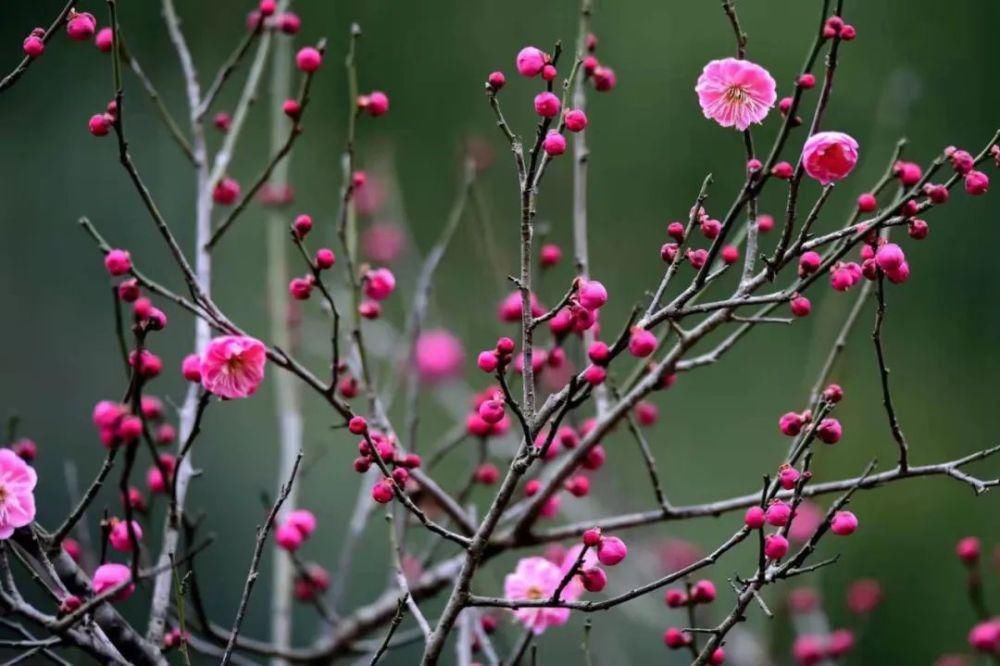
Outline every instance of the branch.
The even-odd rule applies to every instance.
[[[254,584],[258,576],[258,567],[265,543],[277,514],[288,495],[294,482],[298,468],[303,452],[299,451],[288,480],[281,490],[263,525],[258,527],[257,536],[250,567],[244,586],[236,617],[230,637],[221,661],[222,666],[227,665],[231,658]]]

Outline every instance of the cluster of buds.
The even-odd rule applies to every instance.
[[[367,421],[362,416],[353,416],[348,423],[348,429],[353,434],[364,435],[358,443],[359,456],[354,460],[353,467],[360,474],[366,473],[371,467],[377,457],[387,468],[391,467],[390,476],[382,479],[375,483],[371,492],[373,498],[376,502],[384,504],[392,501],[397,488],[403,489],[410,478],[409,470],[419,467],[422,461],[419,455],[412,453],[407,454],[396,448],[394,437],[369,428]]]
[[[275,540],[278,546],[290,552],[295,552],[312,536],[317,527],[317,519],[313,513],[304,509],[298,509],[288,513],[280,524],[275,527]]]

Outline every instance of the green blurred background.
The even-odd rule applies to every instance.
[[[106,279],[92,243],[74,224],[88,214],[114,246],[128,247],[145,272],[178,287],[177,274],[117,160],[114,140],[90,137],[85,122],[111,98],[110,60],[91,46],[71,43],[60,34],[23,80],[0,98],[0,313],[0,408],[23,417],[22,433],[39,442],[39,521],[53,527],[68,509],[63,460],[75,460],[84,482],[97,470],[104,453],[89,422],[92,404],[122,391]],[[350,20],[361,23],[361,88],[388,91],[392,111],[359,129],[360,165],[394,178],[396,191],[389,213],[412,234],[399,294],[386,309],[390,322],[401,323],[416,254],[433,244],[457,188],[461,145],[478,136],[496,153],[495,164],[482,176],[482,195],[500,244],[494,251],[505,271],[514,272],[518,200],[512,166],[481,91],[483,78],[492,69],[506,70],[505,111],[520,133],[533,133],[530,101],[536,87],[513,74],[513,57],[521,46],[576,38],[576,1],[392,2],[295,2],[304,24],[296,45],[328,37],[329,49],[291,166],[297,201],[289,212],[310,211],[331,244],[345,116],[345,80],[340,64]],[[733,36],[717,2],[597,1],[593,27],[601,41],[598,56],[618,72],[616,91],[590,95],[590,237],[593,272],[613,294],[604,318],[612,330],[659,277],[666,221],[684,217],[706,172],[716,176],[707,209],[720,216],[741,183],[743,159],[739,135],[703,119],[691,88],[705,61],[733,52]],[[925,162],[949,143],[977,151],[998,125],[994,40],[1000,3],[977,0],[847,1],[844,16],[858,28],[858,40],[845,45],[825,128],[846,131],[861,141],[860,167],[835,193],[819,228],[830,229],[850,212],[855,196],[881,174],[897,137],[910,138],[909,157]],[[995,443],[998,309],[994,249],[1000,204],[995,194],[975,200],[957,192],[948,206],[929,215],[932,233],[924,244],[906,243],[913,275],[906,287],[891,287],[885,334],[897,406],[916,464],[951,459]],[[843,604],[844,586],[860,576],[877,576],[887,595],[847,664],[930,664],[941,652],[962,650],[973,615],[963,595],[963,573],[951,551],[958,537],[979,533],[992,546],[999,531],[997,494],[975,499],[967,486],[941,478],[911,481],[858,497],[854,504],[863,526],[853,538],[823,545],[822,554],[842,553],[841,562],[808,581],[822,590],[834,626],[856,626]],[[819,286],[813,316],[792,326],[757,329],[723,363],[682,378],[671,392],[655,396],[663,417],[649,436],[673,502],[691,503],[753,491],[785,449],[774,425],[779,414],[800,406],[852,298]],[[261,512],[259,493],[273,490],[277,435],[269,381],[259,396],[210,409],[195,456],[205,475],[194,483],[190,509],[210,509],[205,525],[222,536],[199,566],[213,618],[231,624]],[[502,282],[480,253],[481,228],[467,215],[440,270],[428,324],[448,326],[466,341],[470,386],[486,386],[471,361],[498,333],[494,312]],[[306,457],[313,462],[302,486],[303,504],[317,512],[321,527],[302,554],[332,569],[359,480],[350,468],[354,448],[323,404],[306,396]],[[873,455],[889,466],[895,453],[881,406],[867,310],[836,374],[848,394],[838,413],[846,430],[843,443],[816,456],[818,479],[855,475]],[[133,78],[126,75],[131,152],[160,206],[186,247],[191,245],[193,176]],[[218,250],[214,292],[223,308],[248,331],[266,335],[264,210],[254,205]],[[815,0],[743,0],[736,5],[750,37],[749,57],[767,67],[787,94],[811,37],[820,4]],[[594,617],[594,657],[598,664],[683,663],[686,655],[667,653],[659,639],[665,626],[685,623],[656,593],[624,610]],[[179,119],[186,115],[181,77],[155,2],[121,2],[121,19],[128,43]],[[178,0],[186,31],[204,82],[241,36],[249,2]],[[610,457],[585,508],[571,508],[574,518],[650,507],[652,498],[633,443],[621,432],[606,442]],[[609,591],[661,574],[653,552],[668,538],[686,538],[707,549],[730,533],[740,519],[731,516],[629,533],[634,565],[613,571]],[[552,163],[539,199],[539,218],[570,256],[570,159]],[[376,519],[350,575],[346,602],[364,603],[385,587],[386,535]],[[6,2],[0,32],[5,69],[15,64],[24,34],[53,18],[61,1]],[[152,341],[168,369],[152,388],[180,403],[185,388],[175,369],[191,344],[190,318],[170,309],[171,326]],[[230,171],[245,184],[259,171],[267,155],[268,94],[263,90]],[[540,663],[577,658],[583,617],[551,631],[540,642]],[[321,370],[326,324],[314,302],[307,307],[303,359]],[[440,405],[462,394],[453,387],[437,403],[424,393],[423,450],[451,425]],[[248,636],[267,636],[268,575],[257,588],[244,629]],[[730,554],[711,574],[727,600],[725,577],[750,571],[754,555],[746,548]],[[788,663],[787,630],[771,628],[755,607],[748,626],[766,641],[776,634],[776,663]],[[496,594],[514,559],[500,557],[483,572],[476,590]],[[542,286],[542,298],[555,302],[572,270],[567,260]],[[299,609],[298,640],[309,640],[315,623],[308,609]],[[145,624],[146,594],[139,594],[125,609]],[[778,190],[764,196],[761,210],[777,213],[784,199]],[[460,460],[440,472],[448,487],[459,486]],[[215,110],[234,104],[245,66]],[[104,2],[82,0],[79,7],[105,20]],[[775,113],[756,135],[764,146],[776,129]],[[518,633],[506,624],[496,644],[504,651]],[[401,652],[385,663],[413,664],[415,653]],[[819,191],[812,182],[803,189],[807,206]],[[716,604],[704,621],[717,621],[726,605]],[[996,477],[995,460],[974,469]],[[995,574],[986,591],[1000,604]]]

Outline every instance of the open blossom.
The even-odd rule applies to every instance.
[[[36,471],[12,450],[3,447],[0,451],[0,540],[10,538],[16,529],[30,524],[35,516],[35,503],[33,491],[37,481]]]
[[[529,557],[520,559],[514,572],[505,576],[504,587],[504,594],[507,599],[536,601],[550,598],[560,583],[564,575],[561,567],[542,557]],[[566,624],[570,615],[570,610],[565,608],[522,608],[514,611],[515,618],[536,635],[541,634],[547,627]],[[575,592],[579,595],[579,587],[570,591],[568,586],[559,598],[568,601],[569,593]]]
[[[851,173],[857,163],[859,145],[853,137],[841,132],[828,131],[816,133],[809,137],[803,148],[802,157],[802,165],[807,174],[825,186],[833,182],[841,180]]]
[[[776,98],[776,82],[767,70],[753,62],[732,58],[710,61],[704,68],[695,87],[704,116],[714,120],[724,127],[734,127],[742,132],[753,123],[761,123],[774,105]]]
[[[210,341],[201,359],[201,382],[205,389],[218,396],[230,399],[247,397],[255,393],[263,378],[266,359],[266,348],[262,342],[247,336],[221,336]]]
[[[451,333],[443,329],[426,331],[417,338],[415,349],[415,364],[420,377],[426,381],[436,381],[451,378],[460,373],[464,359],[464,350],[460,341]]]

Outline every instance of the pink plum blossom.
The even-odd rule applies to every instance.
[[[31,523],[35,516],[35,501],[33,491],[37,482],[36,471],[12,450],[3,447],[0,451],[0,541],[10,538],[15,530]]]
[[[564,575],[561,567],[542,557],[527,557],[519,560],[514,572],[507,575],[504,581],[504,595],[507,599],[517,601],[540,601],[550,598],[560,583]],[[517,620],[536,635],[542,634],[547,627],[565,625],[570,615],[570,610],[565,608],[539,608],[533,607],[516,609],[513,614]],[[559,599],[567,601],[567,594],[565,590]]]
[[[201,358],[201,382],[204,388],[214,394],[227,399],[244,398],[254,394],[263,379],[266,360],[266,348],[262,342],[247,336],[221,336],[210,341]]]
[[[714,120],[724,127],[734,127],[742,132],[752,124],[762,122],[774,105],[776,98],[776,82],[767,70],[753,62],[732,58],[709,61],[699,77],[695,88],[704,116]]]
[[[416,368],[421,378],[426,381],[436,381],[451,378],[460,372],[464,361],[464,350],[460,341],[449,331],[442,329],[437,329],[424,332],[418,337],[415,346],[415,360]]]

